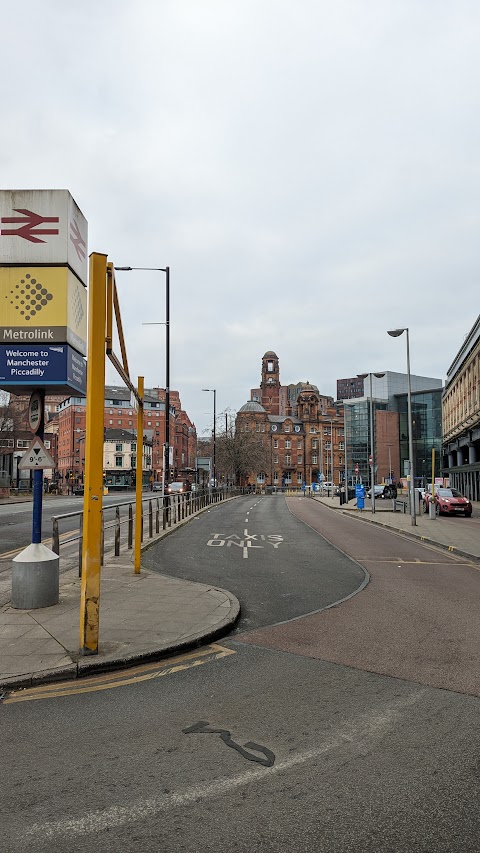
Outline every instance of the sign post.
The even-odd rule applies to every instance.
[[[58,602],[59,586],[59,556],[41,543],[41,533],[44,467],[55,468],[55,463],[44,447],[44,401],[46,393],[60,394],[85,393],[85,363],[87,319],[86,302],[87,268],[87,223],[68,190],[2,190],[0,194],[0,302],[2,309],[0,320],[0,389],[19,395],[31,394],[28,415],[30,427],[36,438],[19,464],[20,468],[33,469],[32,543],[14,558],[12,569],[12,605],[17,608],[28,609],[50,606]]]

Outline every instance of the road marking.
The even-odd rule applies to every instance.
[[[25,829],[19,829],[18,838],[27,841],[38,837],[51,839],[62,837],[70,839],[75,836],[86,836],[124,826],[141,820],[150,819],[161,813],[174,808],[187,807],[192,803],[206,801],[223,796],[252,783],[270,780],[273,774],[285,773],[343,748],[349,750],[352,755],[362,754],[397,726],[401,715],[418,702],[425,695],[426,689],[416,690],[403,698],[387,703],[382,709],[355,717],[353,722],[348,721],[337,727],[321,745],[276,762],[272,767],[258,767],[229,778],[193,785],[178,792],[139,799],[128,806],[114,805],[106,809],[92,811],[77,818],[66,818],[56,821],[37,822]]]
[[[170,658],[156,664],[146,664],[130,669],[105,675],[96,676],[26,689],[13,692],[3,701],[2,705],[16,703],[47,699],[106,690],[163,677],[236,654],[235,650],[226,648],[214,643],[200,650]]]

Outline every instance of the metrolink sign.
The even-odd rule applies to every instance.
[[[2,190],[0,194],[0,388],[15,394],[25,394],[30,388],[47,390],[51,386],[51,393],[85,392],[85,363],[82,357],[86,354],[87,328],[87,222],[68,190]]]

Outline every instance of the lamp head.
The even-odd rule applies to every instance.
[[[115,266],[114,269],[120,271],[132,271],[133,268],[129,266]]]
[[[401,336],[406,329],[403,328],[399,329],[391,330],[387,331],[387,334],[392,337],[396,337]]]

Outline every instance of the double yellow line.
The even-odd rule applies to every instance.
[[[218,660],[236,653],[235,651],[213,643],[200,650],[173,657],[155,664],[146,664],[117,672],[46,685],[12,692],[1,704],[7,704],[54,698],[92,692],[102,691],[159,678]]]

